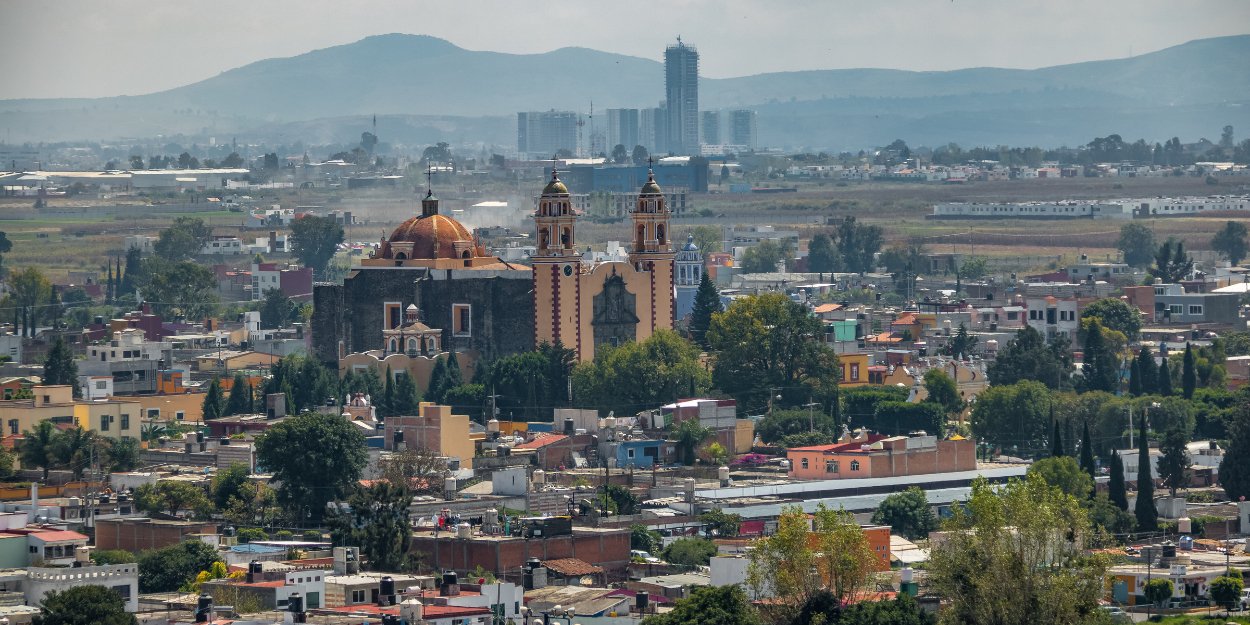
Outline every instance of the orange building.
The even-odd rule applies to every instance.
[[[536,344],[560,342],[574,351],[582,361],[592,360],[598,346],[645,340],[657,330],[674,328],[675,253],[672,249],[669,226],[670,213],[663,193],[651,174],[640,191],[635,208],[630,214],[632,238],[627,262],[612,261],[591,265],[582,262],[582,251],[576,247],[577,218],[568,189],[553,169],[552,178],[541,194],[535,216],[537,250],[532,255]]]
[[[976,457],[975,442],[959,437],[940,441],[936,436],[904,436],[886,437],[874,434],[862,434],[858,437],[844,436],[840,442],[834,444],[793,448],[786,451],[791,465],[789,475],[798,479],[844,479],[893,477],[972,470],[976,470]]]
[[[870,355],[866,353],[844,353],[838,355],[840,371],[839,387],[850,387],[863,386],[869,384]]]

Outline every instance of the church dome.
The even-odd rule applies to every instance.
[[[662,193],[661,189],[656,181],[655,181],[653,172],[649,170],[648,175],[648,179],[641,189],[640,194],[645,195],[658,195]]]
[[[557,171],[553,166],[552,173],[552,177],[542,192],[542,196],[561,195],[568,195],[569,193],[568,189],[564,183],[559,180]]]
[[[683,249],[685,251],[689,251],[698,252],[699,248],[694,242],[693,235],[688,235],[687,242]]]
[[[474,242],[471,232],[455,219],[439,214],[426,216],[418,216],[408,219],[394,230],[381,251],[382,258],[411,259],[445,259],[466,258],[464,249],[458,251],[457,247],[468,249],[471,257],[483,256],[482,252]],[[397,250],[396,248],[407,248],[411,244],[411,252]],[[400,258],[397,254],[404,254]]]

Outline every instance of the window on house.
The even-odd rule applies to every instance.
[[[850,463],[850,470],[853,471],[859,471],[860,467],[860,465],[859,461],[855,460]]]
[[[859,381],[860,377],[860,368],[858,363],[851,363],[850,366],[850,381]]]
[[[365,600],[365,590],[352,590],[351,593],[351,603],[356,604],[363,603]]]
[[[834,460],[826,460],[826,472],[835,474],[839,472],[838,461]]]
[[[801,458],[801,468],[804,469],[808,469],[809,467],[809,461],[807,458],[803,458],[802,460]]]
[[[1188,315],[1203,315],[1203,305],[1190,305],[1188,308]]]
[[[1178,315],[1182,314],[1183,309],[1183,305],[1169,305],[1168,309],[1170,313],[1174,315]]]
[[[98,390],[105,390],[107,387],[107,382],[102,380],[101,381],[97,381],[95,384],[95,388]]]
[[[160,409],[155,408],[147,410],[147,418],[152,419],[156,419],[160,417]]]
[[[20,434],[20,422],[16,419],[10,419],[8,422],[9,431],[10,435],[16,435]]]
[[[175,416],[176,420],[180,420],[178,421],[184,420],[186,414],[182,411],[176,411]]]
[[[120,430],[126,430],[130,429],[130,418],[129,414],[122,414],[121,419]]]
[[[105,432],[110,431],[110,425],[111,415],[102,415],[100,419],[100,431]]]

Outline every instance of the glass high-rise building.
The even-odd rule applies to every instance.
[[[667,128],[668,150],[678,155],[697,155],[699,151],[698,54],[697,49],[684,43],[678,38],[677,44],[665,48],[665,74],[667,113]]]

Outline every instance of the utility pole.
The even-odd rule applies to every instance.
[[[814,432],[814,407],[821,404],[814,402],[810,402],[803,405],[809,409],[809,432]]]

